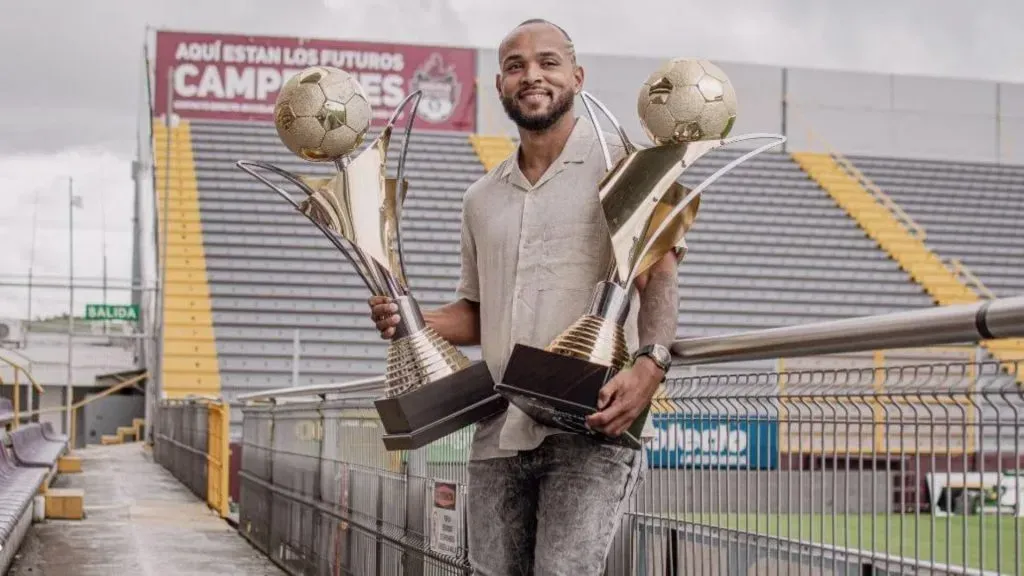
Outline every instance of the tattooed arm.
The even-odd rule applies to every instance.
[[[675,338],[678,319],[679,299],[678,292],[677,257],[669,252],[636,281],[641,303],[638,313],[638,335],[640,348],[649,344],[659,344],[669,348]]]
[[[631,368],[621,371],[600,390],[598,401],[598,412],[588,417],[588,425],[611,436],[618,436],[627,429],[649,403],[665,374],[650,358],[641,357]],[[668,253],[650,268],[636,283],[640,299],[640,308],[638,312],[638,333],[640,346],[659,344],[669,347],[675,338],[678,315],[678,285],[677,272],[678,256],[674,253]]]

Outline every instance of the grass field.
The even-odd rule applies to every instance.
[[[675,518],[688,522],[798,540],[809,541],[845,548],[863,550],[957,566],[964,566],[966,548],[966,563],[967,567],[1008,574],[1024,574],[1024,518],[991,515],[944,518],[927,515],[836,515],[806,514],[802,515],[752,514],[683,514]]]

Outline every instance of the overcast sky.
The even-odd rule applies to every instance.
[[[75,213],[75,277],[85,281],[101,277],[104,235],[110,276],[123,284],[131,272],[132,183],[130,174],[143,89],[141,56],[148,28],[495,47],[508,28],[528,17],[546,17],[568,28],[580,52],[665,56],[690,55],[719,60],[821,68],[962,77],[1024,82],[1024,38],[1019,27],[1024,18],[1024,3],[1019,0],[862,0],[856,3],[827,0],[733,0],[729,2],[670,0],[505,1],[473,0],[83,0],[38,0],[34,2],[5,2],[0,23],[0,240],[0,317],[23,317],[27,311],[26,289],[4,287],[2,283],[26,277],[32,261],[37,275],[66,279],[69,261],[67,191],[70,176],[85,205]],[[32,315],[64,312],[68,299],[66,290],[37,290]],[[86,301],[99,302],[98,293],[76,293],[76,312],[80,313]],[[127,302],[128,292],[114,292],[107,300]],[[33,222],[37,230],[33,249]]]

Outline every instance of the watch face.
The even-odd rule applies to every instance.
[[[668,366],[671,362],[671,356],[668,350],[664,347],[659,345],[654,347],[653,354],[656,360],[664,366]]]
[[[643,348],[638,352],[637,356],[642,356],[646,355],[650,358],[664,370],[667,371],[671,364],[671,355],[668,349],[660,345],[650,345]]]

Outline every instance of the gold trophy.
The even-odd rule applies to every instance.
[[[400,103],[378,137],[353,157],[369,128],[372,115],[365,93],[354,77],[338,68],[310,67],[295,75],[281,88],[275,106],[275,125],[282,142],[299,157],[314,162],[333,162],[338,171],[330,178],[301,177],[265,162],[238,161],[236,165],[272,189],[310,220],[352,264],[372,295],[389,296],[398,305],[401,318],[387,352],[384,396],[374,402],[385,429],[384,444],[388,450],[414,449],[505,409],[508,402],[494,391],[490,374],[484,362],[473,362],[426,324],[411,292],[404,267],[400,229],[401,213],[409,185],[403,176],[409,139],[422,92],[414,91]],[[395,123],[409,102],[413,102],[400,152],[396,178],[386,177],[387,154]],[[300,201],[253,169],[267,170],[296,186],[305,195]]]
[[[723,175],[750,158],[786,141],[784,135],[750,134],[725,139],[736,119],[736,96],[726,74],[706,60],[673,59],[654,72],[644,84],[638,97],[638,110],[643,128],[655,145],[641,150],[633,144],[611,112],[587,91],[580,95],[599,138],[608,172],[599,185],[598,194],[610,235],[612,258],[606,279],[596,286],[587,312],[558,336],[544,350],[516,343],[504,375],[495,388],[515,405],[541,423],[639,449],[641,434],[649,412],[649,406],[620,437],[612,438],[586,427],[585,418],[595,412],[600,388],[631,362],[623,330],[637,278],[668,252],[678,249],[696,219],[702,193]],[[773,140],[732,160],[691,190],[677,181],[685,170],[712,150],[740,142],[765,138]],[[622,142],[624,156],[615,163],[591,104],[609,118]]]

